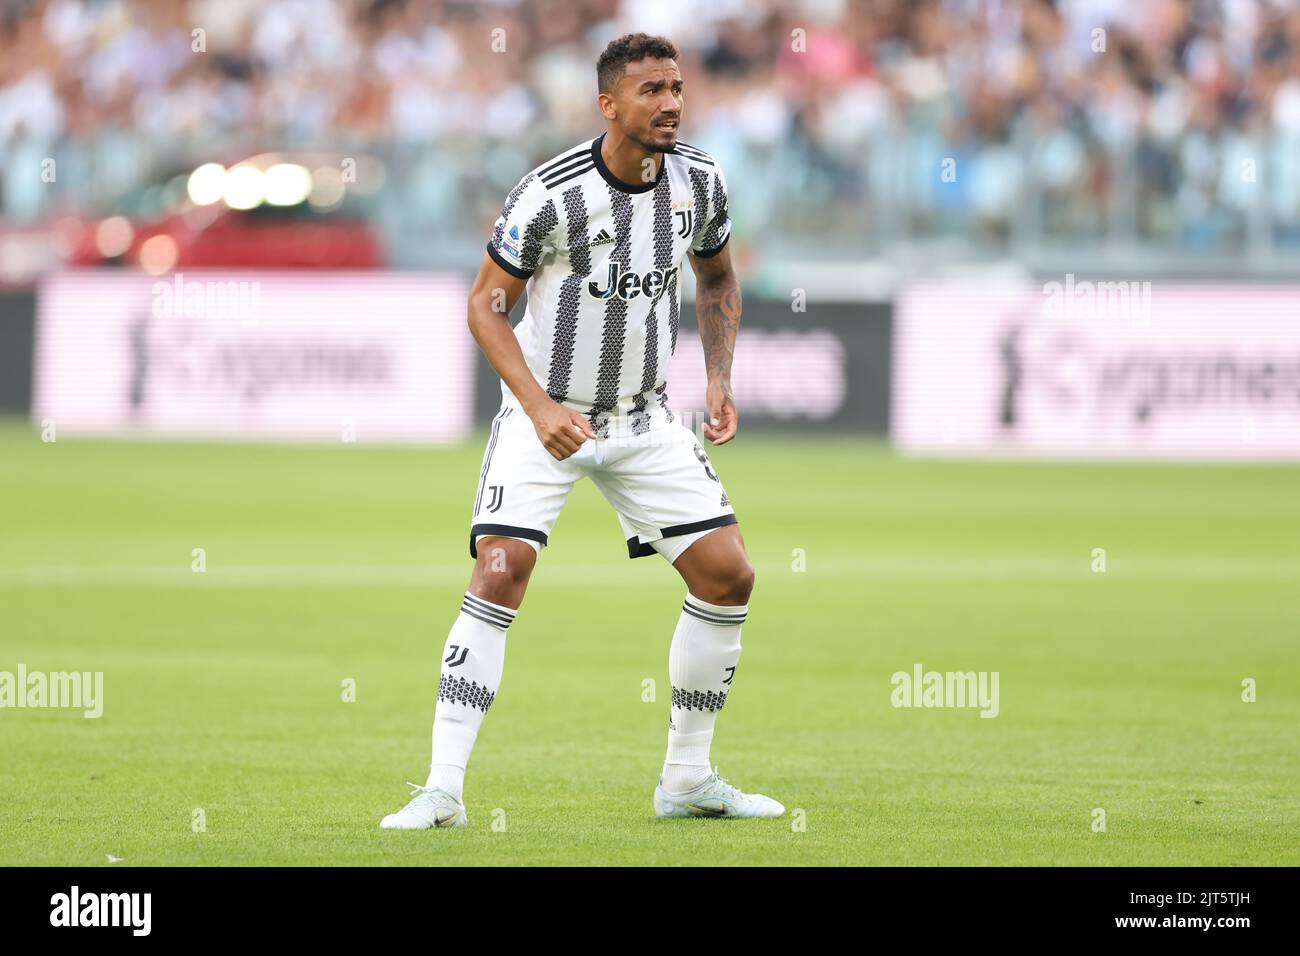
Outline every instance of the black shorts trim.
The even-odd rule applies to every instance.
[[[470,533],[470,556],[477,559],[476,542],[476,537],[482,535],[496,535],[529,539],[546,545],[548,540],[548,534],[535,529],[499,524],[473,524]]]
[[[486,247],[488,253],[491,259],[506,272],[515,277],[521,279],[530,279],[533,273],[525,271],[506,260],[494,246],[490,241]]]
[[[661,537],[666,538],[690,534],[700,531],[715,529],[721,527],[738,524],[737,516],[732,512],[711,518],[676,526],[672,526],[661,529]],[[657,554],[652,544],[640,542],[639,536],[634,536],[626,540],[630,559]]]

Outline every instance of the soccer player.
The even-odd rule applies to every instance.
[[[673,43],[638,32],[613,41],[598,60],[599,107],[608,129],[529,172],[508,195],[469,298],[467,323],[502,382],[503,403],[492,424],[473,504],[469,548],[477,563],[444,649],[432,737],[432,761],[427,781],[404,808],[381,820],[386,830],[464,826],[463,781],[472,746],[501,680],[508,627],[515,621],[533,567],[575,482],[588,475],[617,512],[631,559],[659,553],[675,566],[688,588],[668,654],[672,691],[666,759],[652,802],[657,817],[773,817],[785,812],[777,800],[739,791],[709,767],[714,724],[733,684],[754,576],[728,495],[696,435],[669,410],[665,375],[678,335],[681,264],[688,256],[697,281],[696,310],[707,365],[707,438],[717,446],[735,437],[738,421],[729,379],[742,298],[727,246],[730,230],[726,179],[712,156],[677,139],[683,108],[683,84]],[[507,314],[527,287],[525,318],[512,330]]]

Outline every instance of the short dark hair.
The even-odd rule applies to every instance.
[[[619,79],[624,75],[627,64],[646,58],[663,59],[677,59],[678,51],[674,44],[666,38],[639,32],[622,36],[610,42],[597,61],[598,91],[611,94]]]

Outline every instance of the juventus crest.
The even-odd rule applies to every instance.
[[[691,236],[693,221],[693,209],[677,210],[674,215],[679,219],[680,226],[676,233],[680,237],[685,238]]]

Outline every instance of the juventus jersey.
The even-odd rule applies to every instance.
[[[726,181],[719,166],[707,153],[681,142],[664,156],[656,179],[637,186],[618,181],[600,156],[604,134],[565,152],[527,174],[509,194],[486,247],[491,258],[510,275],[528,279],[526,315],[514,330],[529,369],[552,399],[587,417],[598,437],[648,432],[655,421],[672,422],[664,378],[676,344],[680,317],[679,292],[685,255],[708,257],[720,253],[730,236]],[[513,397],[503,380],[503,397]]]

